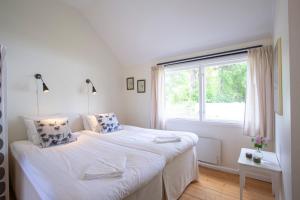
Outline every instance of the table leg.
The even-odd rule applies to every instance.
[[[279,198],[279,194],[280,184],[279,186],[280,182],[280,173],[273,173],[272,176],[272,191],[275,196],[275,200],[278,200]]]
[[[240,200],[243,200],[243,189],[245,185],[245,176],[243,172],[241,170],[240,172]]]
[[[275,173],[271,173],[271,179],[272,189],[272,193],[274,196],[277,188],[276,187],[276,174]]]

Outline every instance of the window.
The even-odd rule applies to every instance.
[[[165,104],[166,111],[166,116],[169,118],[177,117],[178,118],[187,118],[198,119],[199,115],[199,67],[192,67],[194,68],[182,69],[174,69],[166,70],[165,77],[166,106]]]
[[[246,57],[239,56],[234,58],[231,57],[197,63],[189,66],[175,66],[167,68],[165,72],[165,95],[166,103],[165,108],[167,118],[178,118],[193,119],[205,121],[239,122],[244,121],[244,113],[247,76],[246,77],[247,67]]]
[[[247,62],[236,62],[235,63],[204,67],[204,97],[203,118],[206,120],[238,121],[243,121],[244,117],[245,100],[246,88],[246,78]]]

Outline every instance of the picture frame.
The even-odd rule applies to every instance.
[[[146,80],[144,79],[140,79],[142,80],[137,80],[137,93],[145,93],[146,91]]]
[[[279,38],[276,43],[276,45],[274,51],[274,93],[274,111],[279,115],[283,115],[283,108],[282,85],[282,53],[281,38]]]
[[[134,77],[128,77],[126,80],[127,90],[134,90]]]

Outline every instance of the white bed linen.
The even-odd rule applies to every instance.
[[[122,125],[123,130],[111,133],[105,134],[89,131],[81,131],[84,133],[108,142],[135,149],[160,155],[166,159],[166,165],[163,171],[163,180],[165,196],[165,199],[170,200],[177,200],[190,182],[198,179],[198,171],[197,158],[195,146],[198,141],[197,135],[189,132],[183,132],[171,131],[147,129],[131,126]],[[153,139],[160,136],[166,137],[171,136],[180,137],[181,141],[174,143],[155,143]]]
[[[76,142],[71,143],[48,148],[40,148],[27,141],[18,141],[11,144],[11,151],[14,157],[33,186],[41,199],[104,199],[122,199],[126,197],[147,184],[156,176],[161,172],[165,164],[164,159],[158,155],[150,153],[138,151],[109,143],[100,140],[96,140],[92,137],[81,134]],[[79,178],[83,170],[97,158],[105,159],[114,158],[114,155],[119,155],[122,154],[127,157],[126,170],[121,178],[98,179],[92,180],[83,180]]]
[[[163,156],[168,163],[172,160],[177,156],[185,152],[189,149],[196,145],[198,141],[198,137],[194,134],[189,132],[173,131],[157,130],[153,129],[148,129],[131,126],[122,125],[123,130],[118,131],[106,134],[103,134],[86,130],[81,132],[92,136],[97,137],[102,140],[123,146],[139,150],[141,150],[157,154]],[[154,139],[159,136],[170,137],[178,137],[182,140],[180,142],[160,143],[154,142]]]
[[[12,164],[10,172],[12,176],[11,177],[13,189],[14,192],[17,200],[41,200],[41,199],[33,186],[18,163],[18,162],[15,161],[14,157],[12,157]],[[124,200],[161,200],[163,199],[162,174],[163,173],[160,173],[146,185],[136,191],[125,198]]]
[[[199,175],[198,170],[197,158],[196,151],[196,147],[194,147],[179,155],[166,165],[163,171],[163,182],[164,186],[165,198],[167,200],[177,200],[182,194],[187,186],[193,181],[197,180]]]

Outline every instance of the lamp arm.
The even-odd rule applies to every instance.
[[[93,86],[94,88],[94,86],[91,80],[92,87]]]
[[[93,87],[94,87],[94,86],[91,80],[90,79],[86,79],[86,83],[89,84],[90,82]]]

